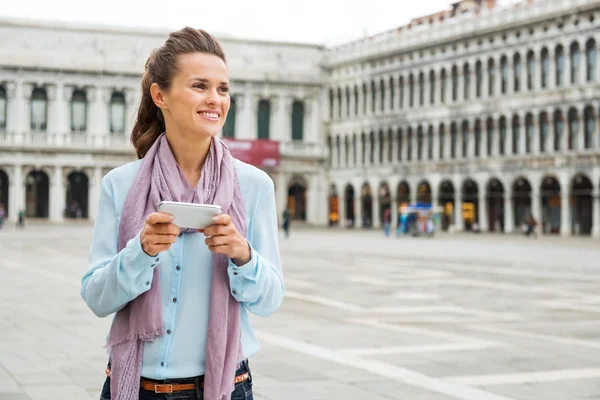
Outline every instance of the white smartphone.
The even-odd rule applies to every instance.
[[[173,215],[175,218],[173,222],[176,225],[181,228],[203,229],[215,223],[211,219],[221,213],[221,207],[217,205],[200,204],[168,201],[162,201],[158,204],[157,208],[159,212],[164,212]]]

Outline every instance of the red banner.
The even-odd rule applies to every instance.
[[[233,157],[259,168],[273,168],[279,166],[280,160],[279,142],[265,139],[251,140],[246,140],[227,138],[223,138]]]

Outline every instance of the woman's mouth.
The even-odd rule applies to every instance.
[[[213,121],[218,121],[220,117],[218,113],[208,112],[198,112],[198,114],[207,119]]]

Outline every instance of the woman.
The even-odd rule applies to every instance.
[[[186,28],[170,34],[168,40],[148,57],[142,82],[142,97],[131,139],[140,160],[113,170],[103,178],[99,206],[90,253],[90,267],[82,279],[82,297],[97,316],[104,317],[116,312],[107,340],[110,359],[101,399],[139,400],[168,398],[217,400],[230,399],[252,399],[252,377],[246,359],[256,353],[259,346],[248,316],[248,311],[266,317],[281,305],[284,290],[278,246],[278,229],[273,182],[262,171],[232,158],[228,149],[217,136],[224,124],[230,105],[228,74],[223,51],[219,43],[204,31]],[[163,200],[221,205],[223,211],[212,226],[203,230],[179,230],[168,214],[156,212],[156,205]]]

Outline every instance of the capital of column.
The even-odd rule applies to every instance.
[[[12,99],[15,97],[16,93],[16,89],[17,85],[16,82],[12,81],[4,83],[4,86],[6,90],[7,97],[8,99]]]

